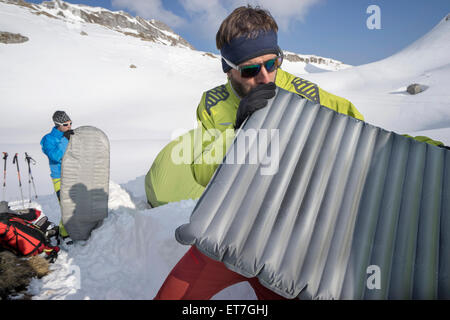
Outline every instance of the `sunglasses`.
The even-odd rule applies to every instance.
[[[72,122],[68,123],[58,123],[54,122],[57,124],[61,126],[68,127],[66,126],[71,126],[72,124]]]
[[[250,78],[254,77],[258,75],[262,68],[263,65],[269,74],[270,73],[274,71],[281,66],[283,60],[283,56],[278,56],[265,62],[261,64],[248,65],[242,66],[238,66],[234,64],[228,60],[223,57],[222,58],[229,66],[236,70],[240,71],[241,77],[246,78]]]

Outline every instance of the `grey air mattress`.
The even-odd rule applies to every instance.
[[[194,245],[204,254],[223,263],[230,269],[247,277],[257,277],[264,286],[287,298],[314,299],[450,299],[450,154],[448,150],[417,141],[338,113],[278,88],[277,94],[267,106],[252,115],[237,134],[233,144],[199,200],[187,224],[180,226],[174,235],[181,244]],[[273,174],[267,174],[270,160],[278,159],[278,170]],[[253,129],[266,133],[268,143],[260,143],[265,135],[251,139]],[[258,161],[250,160],[255,154],[262,154]],[[245,135],[248,143],[239,145]],[[238,161],[238,154],[246,161]]]
[[[60,199],[63,225],[73,240],[87,240],[94,228],[98,227],[107,216],[108,212],[109,179],[110,159],[110,150],[109,141],[106,135],[100,130],[91,126],[83,126],[74,130],[74,135],[72,135],[62,161],[62,165]]]

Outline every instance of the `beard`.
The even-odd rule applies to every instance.
[[[230,72],[228,76],[229,79],[233,89],[240,98],[243,98],[247,96],[250,92],[253,89],[258,85],[256,84],[253,86],[249,84],[245,84],[238,80],[234,78],[232,73]],[[273,82],[275,82],[276,76],[276,72],[274,77]]]
[[[248,95],[252,88],[251,86],[242,84],[242,83],[234,79],[233,76],[230,76],[229,78],[232,86],[240,98],[243,98]]]

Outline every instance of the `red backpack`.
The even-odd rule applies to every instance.
[[[20,256],[33,256],[45,252],[48,258],[53,262],[56,258],[59,251],[59,247],[50,245],[50,241],[41,230],[30,222],[20,218],[20,216],[9,213],[0,213],[0,246],[11,251]]]

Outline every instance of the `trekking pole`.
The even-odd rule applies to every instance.
[[[7,152],[3,152],[4,168],[4,173],[3,190],[3,200],[6,201],[5,195],[6,193],[6,172],[7,160],[8,154]]]
[[[37,199],[38,198],[35,185],[34,180],[31,169],[31,167],[30,163],[34,165],[36,164],[36,161],[30,156],[25,151],[25,161],[27,162],[28,166],[28,176],[29,192],[30,201],[29,199],[30,204],[31,202],[31,197],[32,199],[31,192],[31,184],[33,185],[33,189],[35,193],[35,199]]]
[[[17,168],[19,184],[20,189],[21,193],[23,207],[25,208],[23,194],[21,181],[19,165],[18,160],[18,153],[16,153],[13,159],[13,164],[16,164]]]

